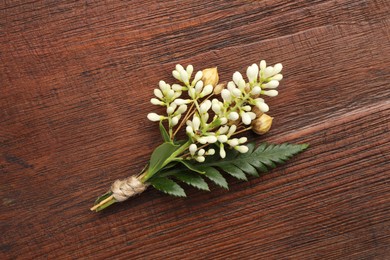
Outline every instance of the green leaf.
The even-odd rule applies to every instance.
[[[158,190],[168,194],[171,195],[179,197],[186,197],[185,191],[184,191],[182,187],[181,187],[175,182],[167,178],[157,177],[159,178],[154,178],[149,181],[149,182],[152,186]]]
[[[203,190],[210,191],[208,185],[200,175],[198,174],[193,173],[189,172],[182,172],[174,175],[174,177],[181,181],[185,183],[201,190]]]
[[[97,198],[94,204],[96,205],[97,204],[109,197],[113,194],[111,191],[108,192],[102,195]]]
[[[233,164],[221,164],[219,167],[224,171],[234,177],[240,180],[247,180],[247,178],[243,171],[239,168]]]
[[[191,164],[189,161],[185,160],[179,160],[177,161],[181,163],[190,170],[194,172],[201,173],[199,174],[203,174],[205,173],[202,169],[198,167],[198,165]]]
[[[258,170],[253,166],[251,164],[240,161],[236,161],[238,162],[233,162],[234,165],[239,168],[244,172],[250,175],[257,177],[259,176],[258,174]]]
[[[171,156],[176,150],[180,148],[179,146],[175,146],[174,144],[170,143],[163,143],[154,150],[151,156],[149,167],[145,176],[143,180],[145,181],[146,180],[150,178],[163,167],[169,163],[167,159],[171,157]]]
[[[207,166],[218,167],[220,168],[229,174],[241,180],[247,180],[244,173],[255,176],[258,176],[258,171],[263,172],[267,172],[269,168],[274,168],[277,164],[281,164],[283,163],[294,155],[304,150],[309,146],[306,144],[290,144],[286,143],[278,145],[265,143],[261,144],[255,149],[255,145],[249,142],[248,147],[249,149],[247,153],[243,154],[237,153],[237,151],[232,149],[227,151],[227,155],[225,159],[221,159],[207,162],[202,165]]]
[[[171,142],[171,141],[170,137],[162,123],[162,121],[160,121],[159,126],[161,135],[164,142]]]
[[[228,189],[228,184],[225,178],[220,174],[218,170],[212,167],[207,167],[201,166],[201,168],[205,173],[203,174],[217,185],[223,188]]]

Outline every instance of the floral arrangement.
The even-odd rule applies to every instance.
[[[202,190],[209,191],[209,187],[205,179],[209,180],[222,188],[228,189],[228,184],[222,173],[228,174],[240,180],[247,180],[247,175],[258,176],[258,172],[265,172],[307,148],[308,144],[271,144],[263,143],[256,147],[254,143],[248,143],[248,138],[242,135],[250,130],[260,135],[267,133],[271,127],[273,118],[266,114],[270,110],[262,96],[274,97],[278,95],[277,89],[282,78],[282,64],[279,63],[269,67],[263,59],[259,65],[255,64],[248,67],[246,71],[247,81],[240,72],[234,72],[231,82],[226,83],[219,83],[219,76],[216,68],[209,68],[193,73],[194,69],[192,65],[185,67],[177,64],[171,75],[179,82],[171,85],[163,81],[159,81],[159,88],[154,89],[155,97],[151,99],[151,104],[164,108],[164,113],[148,113],[147,118],[152,121],[158,122],[163,143],[154,150],[148,163],[140,173],[122,180],[116,180],[108,192],[98,198],[91,210],[100,211],[114,203],[124,201],[133,196],[142,192],[149,186],[173,196],[185,197],[186,193],[177,181],[184,183]],[[182,139],[178,138],[180,132],[185,132],[186,138]]]

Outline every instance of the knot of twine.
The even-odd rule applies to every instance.
[[[143,192],[147,187],[147,185],[146,185],[140,181],[137,177],[133,176],[130,177],[123,180],[117,180],[113,183],[111,187],[112,195],[115,199],[116,201],[121,202],[126,200],[130,197]]]

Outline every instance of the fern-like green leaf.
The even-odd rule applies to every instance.
[[[153,178],[148,181],[152,186],[158,190],[168,194],[171,195],[179,197],[186,197],[186,194],[182,187],[181,187],[175,182],[174,181],[164,177],[156,177],[154,178]]]
[[[242,180],[246,180],[245,172],[247,175],[258,176],[258,171],[267,173],[268,169],[276,167],[276,164],[280,164],[283,163],[294,155],[306,149],[309,145],[305,144],[288,144],[286,143],[278,145],[264,143],[255,148],[254,144],[248,144],[249,149],[247,153],[241,154],[234,150],[227,150],[228,154],[225,159],[207,161],[203,166],[208,166],[217,167],[236,178]]]
[[[201,190],[203,190],[210,191],[208,185],[205,181],[200,175],[196,173],[186,172],[182,172],[180,173],[174,174],[174,177],[181,181],[185,183]]]
[[[199,168],[205,172],[204,175],[213,182],[217,185],[223,188],[228,189],[228,184],[226,180],[218,170],[213,167],[202,166],[202,164]]]
[[[289,144],[285,143],[279,145],[263,143],[256,148],[254,143],[247,144],[249,149],[247,153],[242,154],[232,149],[227,151],[227,155],[223,160],[217,156],[208,156],[206,162],[202,163],[197,163],[181,160],[177,160],[174,165],[169,165],[160,172],[149,181],[152,186],[161,191],[171,195],[185,197],[186,195],[183,189],[175,182],[168,178],[175,178],[187,184],[202,190],[210,190],[202,176],[204,176],[222,188],[228,189],[228,185],[226,180],[220,172],[220,170],[240,180],[248,180],[246,175],[258,176],[258,172],[266,172],[277,165],[283,163],[294,155],[304,150],[309,146],[306,144]]]

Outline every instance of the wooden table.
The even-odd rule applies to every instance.
[[[268,0],[148,1],[46,1],[2,0],[0,4],[0,192],[2,200],[0,250],[0,259],[106,259],[110,257],[114,259],[390,259],[390,166],[389,162],[390,70],[390,2],[385,0],[297,1]],[[160,142],[157,125],[146,120],[146,114],[154,109],[149,102],[160,78],[172,83],[171,71],[176,64],[193,64],[196,69],[218,66],[222,81],[228,81],[235,70],[245,72],[247,66],[263,59],[272,64],[282,61],[284,75],[278,98],[268,99],[270,114],[275,118],[272,130],[263,137],[250,136],[251,141],[310,143],[310,149],[266,175],[242,183],[229,177],[230,190],[226,191],[213,186],[211,194],[190,188],[186,199],[172,198],[150,188],[138,197],[99,213],[88,211],[96,197],[107,190],[112,181],[139,172],[148,160],[151,152]]]

